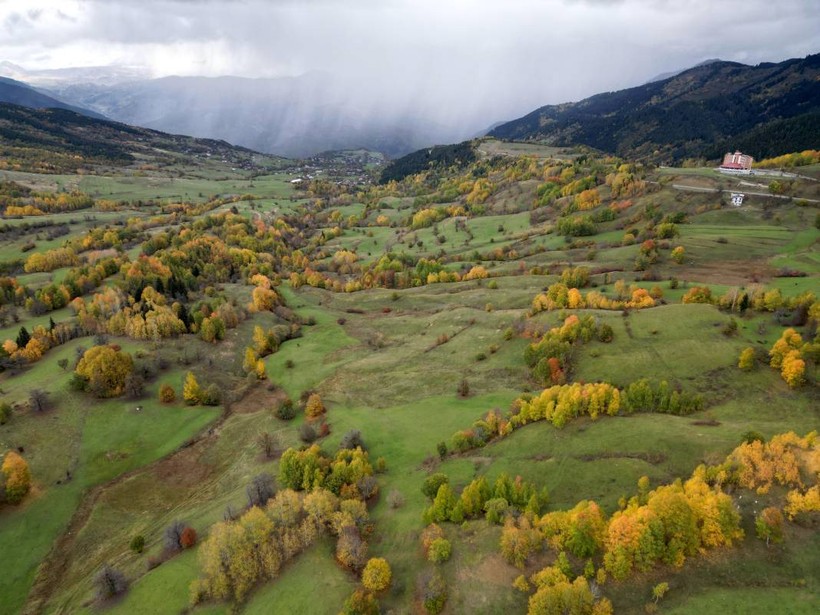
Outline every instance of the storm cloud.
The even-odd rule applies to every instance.
[[[816,0],[581,0],[139,0],[0,0],[0,58],[33,69],[97,65],[145,66],[153,76],[180,75],[266,77],[295,76],[320,70],[345,83],[352,102],[411,110],[436,122],[477,130],[527,112],[543,104],[554,104],[643,83],[659,73],[686,68],[711,57],[753,64],[803,56],[820,50],[820,15]]]

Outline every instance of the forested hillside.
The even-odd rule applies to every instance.
[[[616,155],[666,161],[694,158],[716,159],[727,150],[739,147],[756,157],[773,156],[816,146],[820,141],[820,126],[816,117],[820,109],[820,53],[801,59],[793,59],[777,64],[767,63],[751,66],[730,62],[715,62],[693,68],[667,79],[620,91],[599,94],[578,102],[542,107],[523,117],[494,128],[489,134],[501,139],[536,141],[552,145],[587,145]]]

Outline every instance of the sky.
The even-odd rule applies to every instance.
[[[32,70],[108,64],[144,67],[154,76],[178,75],[276,77],[322,71],[344,80],[355,94],[394,105],[401,101],[437,109],[439,122],[466,116],[498,120],[510,119],[542,105],[577,100],[592,94],[642,84],[659,73],[686,68],[711,57],[753,64],[820,52],[820,0],[484,0],[0,0],[0,58]]]

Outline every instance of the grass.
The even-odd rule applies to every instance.
[[[140,403],[119,400],[96,401],[65,388],[70,375],[56,365],[61,357],[72,363],[76,347],[92,343],[87,337],[58,347],[20,374],[0,376],[4,398],[19,404],[9,424],[0,428],[0,449],[23,446],[37,485],[22,507],[0,510],[0,551],[13,567],[0,564],[0,611],[21,611],[39,565],[59,536],[64,566],[51,578],[46,612],[99,612],[89,605],[94,572],[109,561],[133,581],[128,595],[104,609],[118,613],[179,613],[188,606],[188,585],[200,572],[192,549],[147,572],[146,561],[162,552],[162,530],[176,518],[193,525],[203,541],[228,506],[240,511],[246,504],[245,486],[259,472],[277,473],[277,459],[264,459],[253,441],[261,431],[275,433],[282,448],[301,445],[297,434],[304,418],[281,422],[270,411],[285,394],[297,400],[304,391],[316,390],[325,401],[331,434],[319,444],[332,454],[347,430],[360,429],[372,460],[384,457],[388,470],[378,476],[380,492],[369,508],[374,528],[368,554],[389,559],[395,584],[380,600],[383,612],[417,613],[417,579],[429,566],[419,545],[422,512],[429,504],[419,487],[430,472],[444,471],[458,490],[476,477],[520,476],[550,490],[549,510],[567,509],[581,499],[594,499],[612,513],[622,495],[634,494],[638,478],[646,474],[656,486],[689,475],[699,463],[721,461],[750,429],[768,436],[788,430],[806,433],[819,425],[817,387],[790,390],[775,371],[762,364],[749,374],[736,369],[737,356],[746,345],[767,350],[783,330],[769,314],[728,315],[711,306],[679,304],[688,287],[706,282],[719,295],[734,286],[748,286],[753,275],[789,295],[816,290],[818,267],[813,209],[753,200],[740,209],[716,208],[715,196],[661,189],[645,196],[593,238],[596,255],[551,232],[551,220],[533,227],[529,215],[537,179],[501,189],[485,203],[490,215],[464,219],[469,235],[452,218],[415,232],[400,227],[413,213],[413,197],[384,196],[359,227],[347,226],[323,250],[354,249],[365,268],[389,250],[415,257],[442,257],[448,270],[460,270],[480,262],[493,273],[494,290],[488,280],[349,293],[278,286],[289,307],[312,323],[265,360],[269,381],[251,386],[237,371],[255,323],[268,327],[281,321],[272,314],[254,314],[215,346],[190,336],[159,345],[116,339],[130,353],[162,353],[173,365],[151,384]],[[562,429],[538,422],[480,449],[439,460],[435,447],[492,409],[506,410],[524,390],[539,390],[522,358],[529,339],[505,336],[505,330],[526,319],[534,295],[555,281],[564,266],[588,265],[599,290],[622,278],[631,282],[644,274],[633,270],[639,245],[619,246],[625,231],[647,224],[638,217],[646,205],[688,214],[671,246],[684,245],[688,260],[681,267],[670,262],[665,248],[653,270],[658,281],[638,281],[644,287],[661,286],[668,305],[642,311],[587,311],[614,328],[613,343],[590,342],[575,351],[571,379],[626,384],[639,378],[664,379],[705,396],[707,409],[688,417],[649,414],[576,420]],[[817,610],[817,533],[790,523],[786,542],[770,550],[750,536],[739,548],[692,559],[681,571],[661,567],[626,583],[603,586],[618,612],[641,613],[655,583],[671,583],[660,612],[813,612]],[[242,216],[302,214],[304,203],[281,172],[252,179],[214,164],[182,177],[94,176],[13,176],[34,184],[81,188],[100,198],[168,202],[249,193],[257,198],[236,204]],[[448,613],[524,612],[528,596],[511,588],[518,571],[503,560],[498,550],[500,528],[475,519],[461,526],[444,524],[454,557],[439,567],[449,586]],[[289,564],[276,581],[258,586],[240,612],[336,613],[359,581],[333,561],[334,540],[326,537]],[[246,392],[218,422],[221,410],[156,403],[158,384],[170,382],[179,394],[188,369],[225,390]],[[481,146],[488,156],[572,157],[573,152],[535,144],[504,144],[490,140]],[[0,338],[15,337],[19,329],[72,319],[67,309],[35,318],[20,310],[21,321],[0,329]],[[131,212],[98,213],[87,222],[75,212],[51,217],[71,224],[72,237],[89,227],[135,215]],[[39,387],[52,391],[55,409],[35,417],[23,407],[30,390]],[[730,185],[711,170],[662,170],[694,184]],[[250,298],[247,284],[224,284],[220,291],[244,306]],[[18,277],[33,288],[61,278],[66,270]],[[344,219],[364,212],[364,203],[354,199],[351,205],[327,205]],[[0,243],[0,259],[18,259],[20,241]],[[146,553],[132,554],[127,545],[137,533],[146,537]],[[805,278],[771,278],[783,266],[808,272]],[[566,314],[554,312],[535,315],[535,324],[554,325]],[[230,604],[198,606],[192,613],[232,613]],[[736,337],[720,331],[732,316],[740,325]],[[455,392],[462,378],[469,382],[470,395],[462,400]],[[502,259],[492,252],[506,246],[520,254]],[[400,493],[405,503],[394,508],[387,502],[392,492]],[[385,214],[393,227],[367,226]],[[552,275],[521,275],[537,265]],[[63,534],[76,511],[82,513],[68,536]],[[532,566],[547,564],[555,554],[544,554]],[[669,276],[682,280],[678,289],[670,289]]]

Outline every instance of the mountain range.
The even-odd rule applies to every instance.
[[[68,110],[99,119],[104,119],[103,115],[87,109],[73,106],[39,91],[24,83],[0,76],[0,103],[7,103],[35,109],[43,109],[47,108]]]
[[[291,157],[307,157],[323,151],[362,148],[397,156],[436,143],[462,140],[479,132],[479,126],[468,129],[450,127],[428,119],[412,107],[400,108],[382,102],[363,92],[357,94],[349,82],[322,72],[312,72],[300,76],[269,79],[255,79],[240,77],[168,77],[148,80],[131,70],[64,69],[49,71],[29,71],[7,62],[0,64],[0,72],[35,85],[44,93],[80,109],[87,109],[117,121],[167,132],[186,134],[197,137],[221,139],[259,151]]]
[[[306,157],[327,150],[368,149],[396,157],[440,143],[454,143],[486,133],[501,139],[543,142],[552,145],[584,145],[621,156],[669,161],[690,157],[715,159],[727,150],[740,148],[760,158],[815,147],[820,143],[820,53],[799,59],[753,66],[711,59],[683,72],[662,75],[644,85],[614,92],[602,93],[577,102],[544,106],[516,120],[495,124],[488,132],[463,122],[456,126],[432,120],[423,109],[376,99],[337,76],[315,72],[296,77],[253,79],[238,77],[168,77],[148,80],[140,69],[108,67],[31,71],[7,62],[0,62],[0,73],[17,79],[0,78],[0,101],[36,108],[63,108],[87,115],[167,132],[228,141],[254,150],[292,157]]]
[[[677,160],[688,157],[716,158],[729,149],[742,148],[757,157],[770,156],[816,147],[820,144],[820,53],[803,58],[751,66],[733,62],[718,61],[695,67],[671,77],[625,90],[599,94],[575,103],[544,106],[520,118],[495,127],[487,134],[501,139],[542,142],[552,145],[587,145],[606,152],[631,157]]]

